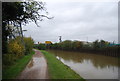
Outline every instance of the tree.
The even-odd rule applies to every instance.
[[[80,50],[83,46],[83,42],[81,41],[73,41],[73,49],[78,50]]]
[[[100,40],[100,47],[103,48],[107,47],[109,44],[109,42],[102,40]]]
[[[3,2],[2,5],[2,42],[3,46],[2,50],[4,54],[7,51],[6,47],[7,49],[7,40],[8,36],[10,38],[15,37],[10,28],[9,29],[9,25],[13,25],[14,27],[18,29],[19,33],[19,35],[21,35],[23,37],[22,27],[22,25],[28,24],[29,22],[34,21],[37,26],[40,26],[37,23],[38,20],[41,21],[43,20],[43,16],[44,17],[48,19],[51,19],[52,17],[51,18],[45,15],[41,14],[41,11],[45,11],[47,15],[46,8],[44,7],[45,5],[45,3],[41,2],[34,1],[32,2]],[[22,41],[23,39],[22,37]]]
[[[24,37],[25,46],[26,50],[25,48],[25,54],[28,54],[32,51],[34,43],[33,39],[30,37]]]
[[[70,50],[72,47],[72,41],[70,40],[66,40],[62,42],[62,46],[61,47],[66,50]]]
[[[46,11],[46,8],[44,7],[45,3],[41,2],[34,1],[32,2],[3,2],[2,6],[2,10],[3,14],[2,13],[3,21],[4,22],[10,24],[16,25],[14,26],[21,24],[19,23],[26,24],[32,21],[34,21],[37,25],[37,20],[38,20],[42,21],[43,19],[43,17],[45,17],[49,19],[51,19],[51,18],[46,16],[46,15],[41,14],[41,11]],[[47,11],[46,13],[48,13]]]
[[[99,41],[97,40],[96,39],[93,43],[93,48],[96,49],[100,48]]]

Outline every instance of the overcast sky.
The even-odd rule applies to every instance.
[[[91,1],[93,2],[88,1],[84,2],[78,1],[57,1],[46,2],[45,8],[46,6],[47,10],[48,11],[50,16],[54,16],[55,17],[51,20],[46,19],[43,21],[37,23],[41,26],[39,27],[38,27],[33,23],[31,23],[23,27],[23,29],[28,29],[26,30],[28,31],[24,32],[24,35],[28,37],[31,36],[34,40],[36,42],[42,42],[46,41],[59,42],[59,37],[57,36],[62,36],[62,40],[72,40],[87,41],[87,40],[91,42],[96,40],[97,39],[101,40],[101,39],[112,42],[115,41],[117,44],[118,38],[118,3],[114,1],[114,2],[108,0],[105,2],[97,2]]]

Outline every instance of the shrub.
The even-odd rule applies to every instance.
[[[20,40],[23,38],[19,37],[15,37],[17,38],[10,40],[8,43],[8,47],[7,45],[8,49],[8,52],[5,54],[3,54],[3,61],[2,59],[3,63],[3,67],[4,66],[8,65],[6,66],[14,64],[15,61],[20,58],[26,53],[27,54],[31,52],[33,47],[34,43],[32,39],[33,38],[27,37],[29,38],[24,38],[23,37],[24,41]]]
[[[29,54],[32,50],[34,45],[34,42],[32,38],[30,37],[24,37],[25,50],[25,54]]]
[[[20,57],[24,55],[24,51],[25,51],[23,44],[21,44],[21,42],[16,39],[12,39],[14,40],[9,41],[8,46],[8,53],[11,54],[15,54],[17,56],[15,57]]]
[[[34,47],[35,49],[44,50],[46,49],[46,45],[41,43],[42,44],[34,44]]]
[[[46,45],[44,44],[39,44],[38,47],[38,49],[43,50],[47,49],[46,48]]]

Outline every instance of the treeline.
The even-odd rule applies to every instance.
[[[116,45],[111,45],[110,42],[109,42],[102,40],[95,40],[94,42],[90,42],[76,41],[66,40],[60,43],[57,43],[48,45],[42,44],[36,45],[33,47],[40,49],[55,49],[62,50],[75,51],[86,52],[90,53],[101,54],[111,56],[117,57],[118,55],[118,47],[120,46]]]
[[[33,22],[37,25],[35,26],[40,26],[37,23],[37,21],[41,21],[44,19],[42,18],[52,19],[50,18],[45,14],[41,15],[42,14],[38,11],[42,11],[47,12],[45,7],[45,3],[41,2],[33,1],[31,2],[3,2],[2,5],[2,57],[3,69],[5,65],[6,66],[13,64],[14,64],[14,63],[17,59],[21,58],[26,55],[30,53],[32,50],[34,44],[34,40],[33,42],[32,38],[28,37],[27,38],[23,36],[23,32],[26,31],[26,30],[21,29],[23,28],[22,26],[31,23],[29,22]]]
[[[34,42],[32,38],[30,37],[22,37],[24,38],[17,36],[19,37],[17,37],[14,39],[12,39],[8,41],[7,46],[6,53],[2,55],[3,59],[2,57],[3,63],[3,69],[6,65],[7,66],[14,64],[15,60],[16,62],[18,58],[19,59],[23,57],[23,56],[31,53],[33,48]]]

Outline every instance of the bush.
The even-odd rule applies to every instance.
[[[24,55],[25,50],[23,44],[20,43],[22,42],[20,42],[16,39],[9,41],[8,46],[8,53],[10,54],[14,54],[18,57],[20,57]]]
[[[46,45],[44,44],[40,44],[37,46],[39,50],[45,50],[46,49]]]
[[[14,62],[18,59],[19,59],[25,55],[23,54],[28,54],[29,52],[29,55],[32,50],[34,43],[32,39],[33,38],[27,37],[29,38],[23,38],[24,39],[23,43],[21,39],[23,39],[20,37],[15,37],[17,38],[10,40],[8,43],[8,47],[7,45],[8,49],[8,52],[5,54],[3,54],[3,61],[2,59],[3,63],[3,66],[6,66],[14,64]]]
[[[34,45],[34,42],[32,38],[30,37],[24,37],[25,50],[25,54],[29,54],[32,50]]]

